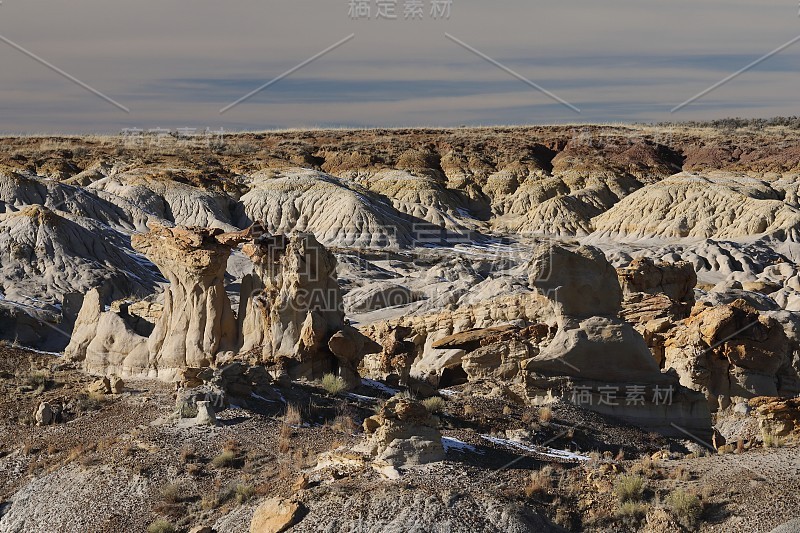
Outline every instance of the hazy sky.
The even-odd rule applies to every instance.
[[[370,20],[350,18],[350,0],[68,0],[1,0],[0,36],[26,49],[131,110],[129,114],[56,73],[5,42],[0,42],[0,132],[116,132],[126,127],[175,129],[186,127],[234,130],[318,126],[386,126],[686,120],[740,116],[749,117],[800,114],[800,41],[676,113],[669,110],[799,35],[798,0],[567,0],[549,3],[532,0],[452,0],[448,20],[431,17],[431,0],[423,0],[423,20],[403,19],[409,0],[387,1],[396,6],[397,20],[375,19],[381,0],[370,0]],[[355,38],[226,112],[222,108],[353,33]],[[444,37],[446,32],[580,109],[579,114]]]

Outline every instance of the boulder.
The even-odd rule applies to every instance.
[[[215,426],[219,424],[210,401],[199,401],[196,403],[197,407],[197,415],[194,419],[195,425],[208,425]]]
[[[293,525],[300,519],[302,512],[302,505],[294,501],[278,498],[270,498],[261,503],[256,509],[251,520],[250,527],[250,533],[281,533],[285,531]]]
[[[365,359],[362,364],[367,374],[374,378],[394,382],[401,385],[408,384],[411,366],[415,355],[415,344],[407,339],[414,331],[408,327],[384,323],[375,326],[371,331],[371,335],[376,345],[380,348],[377,356]]]
[[[125,386],[124,380],[120,377],[116,375],[112,375],[109,379],[110,392],[113,394],[120,394],[124,392]]]
[[[108,377],[103,377],[93,382],[87,387],[87,391],[91,394],[95,394],[104,395],[111,393],[111,383]]]
[[[649,258],[636,258],[628,266],[617,270],[624,295],[639,293],[656,294],[664,294],[673,301],[688,303],[690,308],[694,301],[694,295],[693,290],[697,282],[697,277],[693,264],[685,261],[673,263],[657,263]]]
[[[600,249],[589,246],[583,246],[573,250],[562,246],[544,245],[538,248],[528,266],[528,274],[529,284],[551,301],[559,317],[568,317],[583,318],[595,316],[616,316],[621,310],[622,292],[615,269],[607,260]]]
[[[54,412],[52,408],[49,403],[45,402],[41,402],[38,407],[34,414],[35,421],[37,426],[42,426],[49,425],[55,422]]]
[[[396,396],[386,401],[377,414],[366,419],[362,425],[368,440],[359,448],[377,461],[381,468],[387,466],[395,470],[407,466],[417,465],[444,460],[445,455],[438,426],[438,419],[434,416],[420,403],[410,399]]]

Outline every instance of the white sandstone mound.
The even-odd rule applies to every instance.
[[[738,173],[713,171],[701,174],[684,172],[650,185],[630,195],[613,207],[593,220],[597,235],[607,237],[648,238],[652,237],[673,238],[734,238],[772,234],[794,241],[800,240],[800,209],[782,199],[782,193],[771,186],[769,182]]]
[[[153,221],[162,224],[169,223],[181,226],[218,228],[227,231],[232,231],[236,229],[232,224],[231,210],[235,200],[225,193],[203,190],[188,184],[158,176],[154,176],[152,171],[145,169],[137,169],[115,175],[94,185],[93,188],[110,196],[109,200],[116,203],[125,202],[138,206],[157,219]]]
[[[46,301],[59,305],[68,293],[84,293],[95,287],[101,288],[106,297],[118,298],[151,293],[160,279],[157,272],[131,249],[127,236],[95,220],[52,210],[40,205],[30,205],[17,211],[0,214],[0,283],[6,300],[37,306]]]
[[[265,230],[273,234],[287,234],[295,231],[312,233],[325,245],[373,247],[407,247],[413,244],[412,230],[407,217],[397,211],[391,204],[354,182],[349,182],[321,172],[302,169],[291,169],[282,171],[269,171],[256,174],[251,177],[250,190],[240,198],[243,214],[242,225],[261,220]]]
[[[610,175],[591,175],[590,177],[576,176],[569,176],[558,178],[546,178],[540,182],[529,180],[518,189],[515,194],[505,199],[501,207],[512,216],[503,217],[498,221],[499,225],[523,234],[541,234],[562,236],[587,235],[593,231],[592,219],[610,208],[622,198],[639,188],[642,184],[633,178]]]
[[[394,208],[410,217],[410,223],[422,226],[419,232],[424,231],[425,221],[454,233],[463,235],[465,240],[474,241],[476,236],[470,237],[470,231],[475,229],[475,221],[469,210],[469,204],[460,192],[446,188],[446,184],[434,177],[415,175],[401,170],[386,170],[378,173],[365,183],[371,191],[389,198]],[[424,240],[420,244],[427,244]]]
[[[42,205],[54,211],[64,212],[75,216],[89,218],[123,232],[146,229],[147,222],[155,218],[140,206],[96,189],[89,185],[85,187],[69,185],[31,174],[4,171],[0,176],[0,213],[20,210],[29,205]]]

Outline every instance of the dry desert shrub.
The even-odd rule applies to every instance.
[[[280,432],[278,438],[278,448],[279,452],[283,453],[287,453],[291,448],[291,439],[293,432],[292,427],[285,423],[281,425]]]
[[[537,471],[532,472],[530,476],[529,481],[525,488],[525,493],[527,497],[529,497],[547,492],[552,489],[552,477],[554,470],[551,466],[545,466]]]
[[[703,508],[700,498],[695,494],[681,489],[677,489],[668,495],[665,500],[666,506],[680,524],[689,529],[694,527],[702,514]]]
[[[662,477],[662,473],[660,467],[660,463],[657,459],[653,459],[651,456],[645,455],[637,462],[632,465],[630,469],[631,473],[643,476],[649,479],[656,479]]]
[[[336,396],[342,392],[347,388],[345,381],[340,377],[333,374],[325,374],[321,381],[321,387],[331,396]]]
[[[689,470],[682,466],[679,466],[670,471],[669,476],[670,479],[681,481],[689,481],[692,479],[692,475]]]
[[[639,520],[647,514],[648,506],[644,503],[636,501],[626,501],[618,505],[614,514],[619,518],[630,520]]]
[[[437,396],[433,396],[422,401],[423,406],[431,413],[435,414],[443,411],[446,404],[445,400],[442,398]]]
[[[233,451],[229,450],[225,450],[218,455],[213,458],[211,462],[214,467],[221,468],[233,468],[237,465],[238,461],[237,454]]]
[[[783,439],[776,431],[772,430],[762,430],[762,437],[763,443],[765,448],[776,447],[782,447],[784,443]]]
[[[256,494],[256,490],[253,486],[245,484],[237,484],[234,493],[236,501],[240,504],[244,504],[251,500]]]
[[[183,464],[188,464],[194,462],[196,458],[196,453],[193,447],[188,445],[184,445],[181,449],[180,454],[180,459]]]
[[[614,492],[620,502],[623,503],[630,501],[640,501],[644,493],[645,481],[643,477],[631,474],[619,476],[614,485]]]
[[[540,407],[538,414],[539,422],[543,424],[549,424],[553,419],[553,413],[552,408],[546,406],[541,408]]]
[[[147,529],[147,533],[175,533],[176,531],[175,527],[169,522],[165,520],[161,519],[157,519],[149,525]]]
[[[303,423],[302,414],[299,406],[293,403],[289,403],[286,408],[286,411],[283,418],[284,423],[293,426],[298,426]]]

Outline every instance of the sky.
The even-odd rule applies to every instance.
[[[800,35],[800,6],[796,0],[563,0],[555,3],[530,0],[139,0],[2,0],[0,7],[0,133],[117,133],[127,128],[226,131],[326,127],[379,127],[682,121],[719,118],[800,115],[800,40],[787,45]],[[783,45],[783,49],[676,111],[672,110]],[[395,18],[377,17],[381,3],[394,7]],[[369,6],[369,13],[353,11],[352,3]],[[236,105],[230,105],[268,83],[262,90]]]

